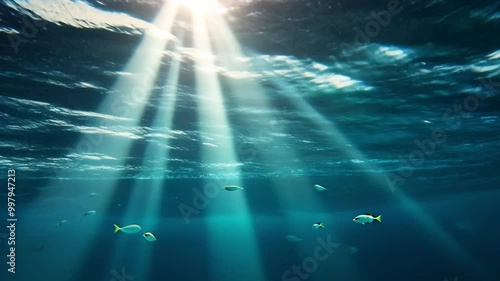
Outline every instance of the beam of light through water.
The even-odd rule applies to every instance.
[[[76,164],[66,168],[58,174],[61,178],[74,180],[81,175],[80,168],[90,165],[96,165],[83,157],[91,155],[104,156],[114,159],[110,165],[118,168],[110,171],[103,171],[109,181],[99,182],[98,186],[91,187],[87,186],[70,188],[68,181],[57,182],[53,181],[46,186],[59,186],[58,193],[63,194],[68,202],[64,204],[59,203],[48,215],[46,205],[55,200],[55,194],[49,191],[42,191],[40,197],[26,211],[28,216],[36,219],[53,234],[45,250],[52,259],[38,260],[36,255],[25,256],[25,262],[35,266],[28,271],[21,271],[18,277],[23,279],[23,273],[36,272],[45,272],[46,276],[39,276],[45,280],[72,280],[77,278],[84,260],[88,258],[88,254],[94,243],[105,232],[113,236],[113,226],[105,230],[98,228],[104,220],[102,215],[108,207],[113,197],[116,180],[123,175],[122,168],[136,134],[135,130],[149,97],[166,43],[173,38],[169,33],[172,24],[176,13],[175,6],[164,6],[160,12],[151,29],[146,31],[144,38],[123,71],[126,75],[119,77],[116,83],[96,110],[103,117],[86,127],[87,134],[81,137],[75,146],[75,150],[71,153],[76,159]],[[21,225],[19,231],[25,233],[32,233],[32,229],[28,229],[29,225]],[[89,191],[99,194],[94,198],[88,198]],[[95,215],[83,215],[89,210],[96,210]],[[68,220],[66,224],[57,226],[57,221]],[[53,231],[55,227],[60,227],[59,231]],[[59,264],[67,264],[62,269]],[[39,238],[42,242],[45,238]],[[68,264],[68,260],[73,261]],[[38,234],[42,235],[43,231]]]
[[[232,184],[241,185],[239,168],[232,139],[232,135],[227,118],[222,93],[217,76],[208,32],[206,19],[200,14],[193,13],[193,28],[194,46],[200,52],[196,59],[196,87],[198,98],[198,106],[201,136],[213,138],[217,147],[203,147],[202,154],[202,160],[206,174],[210,176],[234,177]],[[207,223],[210,243],[211,257],[214,279],[218,274],[216,269],[230,261],[232,265],[227,275],[218,277],[218,281],[225,281],[234,280],[235,276],[240,280],[265,280],[261,259],[247,203],[243,192],[234,192],[230,193],[222,190],[217,201],[212,203],[207,210],[209,216]],[[221,170],[226,170],[227,174],[221,174]]]
[[[238,106],[247,108],[260,109],[265,110],[257,116],[251,116],[251,119],[259,126],[255,126],[255,132],[265,129],[270,122],[274,120],[279,123],[284,116],[272,115],[273,109],[268,97],[266,96],[265,91],[256,80],[248,79],[237,79],[227,78],[231,92]],[[213,33],[217,32],[220,39],[215,41],[214,43],[218,51],[218,58],[224,68],[231,72],[235,72],[250,73],[251,71],[246,65],[244,61],[244,55],[238,45],[237,41],[225,22],[222,19],[218,18],[212,21]],[[293,197],[298,196],[306,201],[317,205],[320,211],[325,210],[321,208],[321,202],[315,200],[313,192],[312,186],[309,180],[301,180],[297,183],[297,187],[303,186],[302,192],[296,192],[300,189],[294,188],[280,188],[275,192],[279,192],[279,198],[283,200],[283,204]],[[290,165],[295,169],[305,168],[301,164],[296,162],[298,158],[297,154],[289,147],[283,137],[273,137],[273,144],[283,150],[280,154],[280,162]],[[250,158],[240,160],[252,160],[258,156],[262,157],[264,162],[273,162],[274,154],[256,150],[258,155]],[[286,135],[286,131],[281,126],[275,126],[268,133],[271,135]],[[279,185],[278,179],[274,185]],[[270,123],[269,127],[273,127]]]
[[[436,241],[445,252],[455,261],[464,265],[468,262],[474,266],[477,274],[480,274],[484,268],[477,259],[476,259],[449,234],[419,207],[412,199],[405,195],[403,191],[397,190],[389,183],[384,174],[374,172],[380,170],[366,161],[366,157],[357,149],[349,146],[345,150],[349,158],[361,160],[360,166],[362,171],[368,171],[371,179],[380,189],[392,192],[390,196],[394,197],[400,202],[404,202],[403,207],[415,216],[423,227],[424,231],[437,238]],[[273,81],[282,91],[288,93],[295,106],[311,118],[309,119],[323,132],[330,137],[331,144],[341,146],[350,143],[334,125],[320,114],[300,96],[296,89],[279,78],[275,78]],[[261,66],[262,70],[266,68]]]
[[[480,274],[484,268],[477,260],[448,233],[420,208],[412,199],[405,195],[403,191],[398,190],[388,182],[385,175],[381,173],[375,173],[378,169],[369,163],[366,162],[366,158],[360,151],[353,147],[350,147],[346,149],[350,158],[362,160],[361,166],[363,171],[369,171],[369,176],[373,182],[383,190],[391,191],[393,196],[400,202],[404,202],[403,206],[415,216],[423,227],[424,231],[437,238],[436,241],[447,254],[454,260],[464,265],[468,262],[476,268],[476,273]],[[324,132],[330,135],[332,143],[338,144],[346,144],[350,143],[334,126],[299,96],[295,89],[279,79],[275,80],[279,87],[291,94],[295,98],[293,99],[297,107],[311,117],[311,121],[316,120],[315,124]]]
[[[280,79],[275,79],[273,82],[285,92],[289,94],[289,99],[295,106],[299,110],[304,113],[323,132],[329,137],[329,142],[333,145],[343,147],[346,154],[351,160],[361,160],[362,170],[373,172],[379,170],[371,164],[366,162],[366,157],[360,151],[355,148],[350,146],[350,141],[344,137],[342,133],[329,121],[316,111],[313,107],[303,100],[294,88]],[[404,206],[419,218],[420,223],[424,226],[427,231],[438,238],[440,247],[447,251],[453,259],[465,265],[469,263],[475,266],[478,273],[485,268],[475,259],[456,241],[419,208],[417,204],[399,191],[395,190],[400,201],[405,202]],[[239,48],[236,40],[225,23],[221,20],[217,19],[214,23],[213,28],[217,30],[221,40],[215,41],[217,48],[223,50],[226,56],[221,57],[220,60],[225,68],[231,71],[239,71],[245,73],[250,73],[250,71],[240,58],[244,56]],[[266,104],[266,108],[270,108],[263,95],[264,91],[258,87],[254,81],[244,83],[241,81],[231,81],[232,89],[236,97],[244,97],[251,93],[252,96]],[[388,184],[385,176],[378,174],[371,174],[370,176],[375,183],[379,186],[387,189]],[[293,208],[288,202],[294,202],[289,200],[294,195],[280,192],[281,205],[286,208]],[[281,191],[287,190],[291,190],[291,188],[281,188]],[[307,181],[303,184],[310,186],[311,183]],[[295,221],[294,218],[288,218],[290,222]],[[394,191],[394,187],[389,187],[389,189]],[[264,119],[271,120],[270,116]],[[291,161],[296,158],[292,158],[287,161]],[[293,232],[298,230],[292,228]],[[283,144],[279,147],[285,147]]]
[[[424,232],[437,238],[436,241],[447,254],[454,260],[462,264],[469,262],[474,265],[477,273],[480,274],[484,267],[463,247],[448,233],[440,226],[436,223],[433,218],[425,214],[412,199],[405,195],[403,191],[397,190],[388,181],[383,173],[375,173],[380,170],[371,164],[366,162],[366,158],[358,149],[345,145],[350,143],[336,127],[328,120],[327,120],[302,98],[294,87],[289,85],[280,78],[276,77],[273,81],[282,91],[287,93],[291,100],[298,109],[305,113],[316,126],[329,137],[329,141],[333,146],[345,147],[345,153],[351,159],[356,159],[361,160],[360,166],[362,171],[367,171],[371,180],[382,190],[387,191],[393,197],[400,202],[404,202],[404,208],[412,213],[418,219],[424,230]],[[262,64],[260,69],[266,69]]]
[[[358,165],[360,171],[371,171],[368,175],[373,182],[386,189],[388,191],[387,181],[384,175],[374,172],[379,170],[376,166],[368,162],[368,158],[360,151],[338,130],[333,121],[327,119],[323,116],[306,101],[301,96],[299,92],[291,85],[277,74],[272,79],[272,83],[277,86],[281,93],[288,101],[292,103],[296,110],[301,113],[301,115],[308,119],[327,139],[327,143],[324,145],[333,148],[338,148],[339,153],[348,160],[355,161]],[[265,63],[257,61],[259,56],[255,55],[256,65],[260,71],[267,71],[271,68]]]
[[[325,238],[328,234],[335,239],[338,235],[338,231],[329,223],[333,214],[328,212],[328,209],[318,197],[318,193],[313,188],[313,184],[308,177],[295,178],[292,182],[279,179],[272,179],[272,191],[276,196],[287,222],[289,234],[304,237]],[[307,169],[302,163],[297,162],[298,156],[294,150],[290,148],[286,141],[287,139],[280,136],[288,136],[285,127],[271,124],[272,120],[276,124],[280,124],[284,116],[273,115],[274,110],[267,95],[257,79],[245,78],[240,79],[228,77],[227,82],[236,104],[240,107],[248,109],[250,108],[259,109],[259,114],[244,119],[254,121],[256,125],[252,131],[258,132],[262,130],[269,129],[265,134],[269,134],[272,139],[272,145],[281,149],[279,156],[271,150],[256,149],[254,157],[244,157],[239,161],[250,162],[258,156],[264,163],[274,163],[278,158],[280,163],[284,163],[293,170]],[[211,19],[211,34],[218,34],[214,44],[217,51],[217,58],[224,70],[233,73],[244,73],[249,74],[253,71],[247,66],[245,56],[230,29],[221,17]],[[361,276],[360,272],[350,256],[342,257],[344,269],[348,270],[351,276]],[[307,254],[310,246],[306,243],[299,243],[296,245],[302,253]],[[306,210],[302,212],[288,212],[285,210],[295,210],[300,209],[296,202],[306,202]],[[320,221],[325,223],[327,229],[313,230],[312,224]],[[251,138],[257,138],[262,134],[258,133]],[[247,128],[253,124],[246,124]]]
[[[119,225],[123,226],[134,223],[140,225],[143,230],[136,236],[142,235],[147,232],[152,232],[162,244],[166,238],[161,235],[167,233],[164,227],[159,227],[159,214],[161,203],[162,195],[166,186],[164,186],[166,174],[165,172],[168,168],[168,164],[170,140],[169,133],[172,129],[174,115],[181,61],[178,53],[180,40],[178,40],[173,52],[170,53],[172,58],[168,76],[165,84],[158,110],[152,125],[151,137],[146,149],[141,167],[145,170],[153,174],[143,179],[137,179],[132,189],[128,199],[130,203],[127,205],[127,209]],[[130,271],[139,277],[149,280],[151,269],[153,262],[151,257],[154,244],[149,244],[159,242],[150,242],[142,237],[138,237],[136,245],[138,245],[137,253],[133,255],[133,267]],[[110,267],[115,266],[123,256],[130,255],[130,249],[134,245],[129,245],[130,241],[122,233],[122,237],[117,237],[114,245],[114,256],[109,262]]]
[[[167,43],[172,40],[178,40],[170,33],[177,11],[177,6],[173,4],[163,6],[156,18],[151,29],[146,31],[144,38],[122,72],[123,76],[119,78],[116,84],[110,92],[98,110],[98,112],[103,112],[125,118],[129,121],[118,128],[136,128],[144,111],[144,108],[149,99]],[[131,140],[119,141],[108,138],[108,142],[100,146],[108,154],[112,155],[115,153],[121,155],[130,148]],[[132,130],[131,134],[137,133]]]

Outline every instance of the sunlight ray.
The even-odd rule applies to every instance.
[[[144,38],[122,72],[132,74],[118,77],[117,81],[96,110],[97,113],[119,117],[115,119],[98,119],[95,123],[89,125],[105,129],[120,126],[128,126],[132,128],[138,125],[156,78],[164,48],[168,42],[175,39],[169,32],[175,16],[175,6],[166,5],[160,11],[154,23],[154,27],[146,31]],[[123,171],[117,169],[104,175],[106,179],[115,179],[95,187],[76,188],[69,190],[66,196],[69,201],[73,200],[79,204],[60,204],[56,210],[50,214],[49,220],[60,221],[64,218],[70,222],[69,226],[79,229],[72,234],[72,241],[80,241],[71,245],[70,257],[60,254],[54,254],[52,258],[40,261],[35,261],[35,256],[26,258],[26,262],[36,265],[39,269],[33,268],[34,271],[47,272],[46,278],[56,280],[74,280],[81,272],[82,268],[95,242],[105,231],[112,235],[113,229],[112,224],[108,230],[99,229],[105,219],[103,216],[111,204],[117,179],[123,175]],[[82,155],[99,153],[117,159],[126,159],[133,140],[125,137],[105,135],[101,133],[83,135],[74,146],[74,151],[69,152]],[[64,168],[56,174],[61,179],[72,179],[79,171],[78,167],[83,166],[84,156],[73,166]],[[36,213],[45,205],[44,201],[53,199],[53,194],[48,193],[41,195],[39,200],[29,207],[27,212]],[[51,239],[64,241],[65,232],[56,233]],[[65,180],[60,182],[55,181],[48,186],[59,186],[68,184]],[[91,200],[87,196],[89,189],[99,195]],[[57,265],[64,264],[67,259],[75,261],[62,268]],[[86,196],[89,203],[79,201]],[[85,215],[87,211],[96,211],[89,215]],[[120,160],[119,166],[123,165],[125,160]],[[58,243],[61,247],[65,247],[66,243]],[[27,233],[32,231],[28,229],[21,230]]]
[[[221,163],[226,164],[236,164],[237,160],[232,139],[232,135],[227,118],[222,93],[214,67],[213,54],[209,37],[206,19],[200,15],[193,15],[194,45],[205,56],[199,56],[196,61],[196,88],[198,96],[198,108],[200,124],[200,135],[213,138],[218,147],[214,148],[204,146],[202,150],[202,161],[206,165],[205,174],[213,176],[218,175],[224,177],[232,176],[232,184],[241,185],[239,177],[240,171],[238,165],[228,165],[227,174],[221,174],[221,170],[216,168],[211,164]],[[243,192],[235,192],[230,194],[224,193],[220,195],[218,202],[211,205],[206,211],[212,215],[207,221],[213,265],[213,276],[217,276],[216,268],[230,260],[233,264],[232,270],[237,270],[227,276],[223,276],[220,281],[232,280],[237,273],[240,280],[266,280],[264,275],[257,243],[247,203]],[[212,214],[229,212],[228,216],[216,216]],[[245,252],[244,258],[238,253]],[[228,224],[232,226],[229,228],[224,226]]]

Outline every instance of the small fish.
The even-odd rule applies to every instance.
[[[244,190],[243,189],[245,188],[235,185],[229,185],[224,188],[228,191]]]
[[[286,235],[285,238],[288,242],[292,242],[295,243],[303,241],[303,239],[296,237],[292,235]]]
[[[316,189],[318,191],[325,191],[328,190],[324,187],[320,185],[316,184],[314,185],[314,189]]]
[[[89,194],[89,197],[94,197],[98,194],[94,192],[93,192]]]
[[[350,253],[353,254],[357,253],[358,252],[358,248],[356,247],[351,246],[350,249]]]
[[[314,229],[324,228],[324,224],[321,222],[316,222],[318,223],[314,223],[312,226],[313,230]]]
[[[143,234],[143,236],[147,241],[152,242],[156,241],[157,240],[155,236],[150,232],[145,232],[147,233]]]
[[[136,233],[140,231],[141,231],[141,227],[139,225],[135,224],[130,225],[123,227],[119,227],[118,225],[114,224],[115,229],[114,232],[115,233],[117,233],[119,231],[130,234]]]
[[[57,224],[59,227],[61,225],[70,222],[67,220],[63,220],[59,222]]]
[[[381,215],[375,216],[369,213],[365,213],[357,216],[353,219],[354,222],[364,224],[369,224],[375,221],[381,222]]]
[[[96,213],[96,211],[95,210],[91,210],[87,212],[83,215],[86,216],[95,215]]]

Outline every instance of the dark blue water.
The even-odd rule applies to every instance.
[[[136,280],[291,281],[313,280],[500,281],[498,207],[499,200],[500,128],[500,3],[496,1],[274,1],[182,1],[128,1],[13,0],[0,2],[0,155],[4,184],[0,191],[3,226],[0,231],[1,280],[110,281]],[[355,216],[366,213],[382,216],[382,222],[363,225],[353,222]],[[139,233],[113,233],[113,225],[141,225]],[[158,239],[152,243],[141,236],[149,231]],[[245,188],[234,192],[223,189],[230,184]],[[315,222],[324,222],[325,229],[312,229]],[[314,190],[315,183],[328,190]]]

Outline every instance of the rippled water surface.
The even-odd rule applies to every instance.
[[[12,201],[1,212],[18,219],[15,231],[0,231],[3,280],[182,280],[247,281],[355,280],[498,281],[499,229],[494,221],[498,212],[500,148],[500,1],[464,1],[364,0],[356,1],[254,0],[177,0],[81,1],[59,0],[5,0],[0,2],[0,164],[4,169],[5,187],[0,193],[3,202]],[[363,226],[351,220],[362,213],[381,214],[384,221]],[[141,224],[141,234],[113,233],[113,225]],[[149,230],[158,238],[153,243],[140,236]],[[15,274],[9,270],[12,251],[15,255]],[[244,187],[234,192],[223,189],[230,184]],[[326,228],[314,230],[311,225],[322,221]],[[323,192],[313,188],[315,183],[327,188]]]

